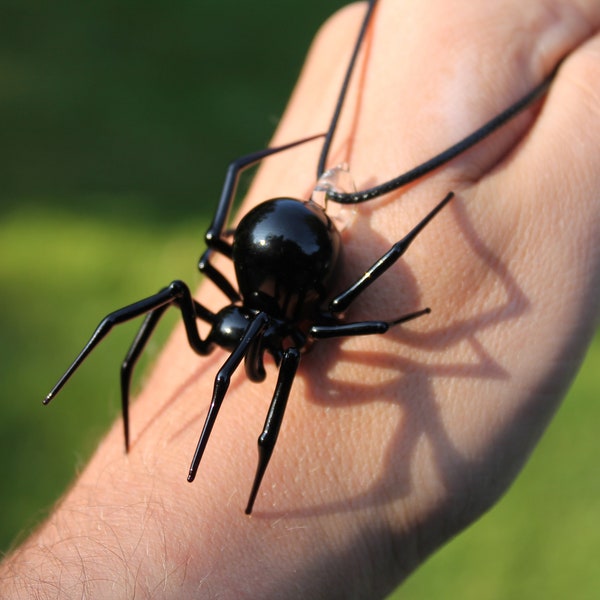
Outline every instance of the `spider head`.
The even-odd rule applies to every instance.
[[[218,312],[207,340],[229,351],[233,351],[238,345],[252,318],[252,313],[242,306],[232,304],[226,306]]]

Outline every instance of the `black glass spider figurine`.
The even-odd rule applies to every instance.
[[[244,170],[262,159],[319,137],[325,137],[318,166],[318,178],[324,175],[329,150],[359,50],[377,2],[371,0],[345,76],[329,128],[326,133],[275,148],[270,148],[235,160],[229,167],[214,218],[205,236],[207,248],[199,262],[199,270],[223,291],[231,302],[215,314],[194,299],[185,283],[176,280],[157,293],[114,312],[103,319],[82,351],[45,399],[45,405],[50,402],[88,355],[115,325],[142,315],[146,316],[121,367],[122,407],[126,448],[129,448],[129,387],[134,366],[163,313],[172,305],[180,309],[190,347],[198,354],[207,355],[218,345],[230,353],[216,377],[210,406],[189,471],[188,480],[194,479],[232,375],[243,359],[248,378],[259,383],[265,378],[264,356],[267,351],[278,365],[279,374],[263,430],[258,439],[259,456],[257,469],[246,509],[250,514],[275,445],[292,385],[304,350],[310,341],[324,338],[380,334],[392,327],[428,313],[428,308],[410,312],[390,321],[345,322],[340,315],[356,298],[399,259],[422,230],[454,196],[449,192],[428,215],[396,243],[348,288],[336,294],[332,293],[331,283],[340,261],[341,236],[324,207],[313,199],[304,200],[282,197],[264,201],[244,216],[234,231],[226,230],[238,178]],[[333,188],[327,192],[327,200],[344,204],[364,202],[398,188],[434,170],[486,137],[545,92],[553,74],[526,96],[458,143],[407,173],[370,189],[354,192]],[[211,258],[215,251],[231,260],[235,269],[237,288],[212,265]],[[204,340],[198,330],[197,319],[209,323],[210,331]]]

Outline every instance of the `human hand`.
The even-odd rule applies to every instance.
[[[598,170],[595,147],[600,101],[591,84],[600,72],[599,9],[594,2],[454,3],[430,2],[403,6],[384,0],[378,10],[368,59],[353,88],[333,149],[332,163],[347,160],[359,188],[391,178],[459,140],[534,87],[562,56],[569,53],[539,114],[533,108],[468,153],[416,184],[360,207],[354,223],[344,232],[346,256],[342,285],[355,279],[451,188],[458,195],[417,239],[403,260],[357,302],[349,318],[390,318],[428,304],[433,314],[383,336],[319,342],[303,360],[276,450],[251,519],[241,515],[253,473],[256,440],[274,384],[274,368],[261,386],[236,377],[229,392],[194,485],[182,481],[211,392],[212,380],[225,355],[222,351],[201,360],[190,352],[181,330],[176,333],[132,412],[133,443],[130,455],[123,456],[120,425],[111,432],[80,479],[46,526],[15,557],[14,566],[26,557],[30,579],[78,583],[99,596],[108,589],[149,591],[162,584],[165,595],[184,596],[190,589],[240,597],[347,597],[352,593],[372,597],[389,589],[443,542],[489,507],[508,485],[546,425],[577,367],[598,316]],[[325,130],[364,6],[353,6],[334,19],[321,35],[274,143],[284,142]],[[265,198],[283,194],[304,197],[313,184],[318,144],[273,158],[262,168],[243,210]],[[217,308],[223,296],[204,286],[199,299]]]

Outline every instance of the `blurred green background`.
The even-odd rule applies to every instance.
[[[118,367],[137,325],[119,327],[70,383],[69,398],[44,410],[40,401],[102,316],[180,277],[194,285],[199,280],[195,266],[228,160],[266,145],[284,108],[310,42],[320,23],[344,2],[324,0],[287,0],[281,3],[220,0],[173,3],[158,0],[80,3],[3,0],[0,6],[0,452],[0,551],[5,551],[44,516],[78,471],[118,411]],[[434,557],[398,592],[397,598],[600,598],[600,527],[600,486],[597,439],[600,343],[597,337],[569,397],[521,476],[498,506]],[[170,328],[163,326],[148,352],[151,361]]]

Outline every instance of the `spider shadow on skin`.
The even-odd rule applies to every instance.
[[[478,334],[489,328],[517,318],[529,310],[531,304],[506,266],[481,239],[462,202],[458,199],[448,208],[464,240],[465,251],[470,251],[494,276],[504,293],[504,298],[497,304],[465,318],[459,317],[436,329],[420,328],[420,319],[406,328],[395,327],[385,334],[389,351],[366,352],[345,348],[342,340],[320,340],[303,359],[298,375],[306,386],[306,396],[326,409],[346,408],[373,402],[386,402],[397,406],[400,414],[391,439],[381,438],[381,429],[376,426],[369,435],[370,423],[361,424],[360,436],[371,435],[377,437],[382,445],[382,464],[374,464],[372,481],[364,482],[363,491],[351,498],[335,499],[315,505],[276,511],[257,506],[254,515],[258,517],[303,517],[361,510],[407,496],[412,488],[411,459],[424,439],[430,446],[430,453],[441,482],[451,498],[454,490],[476,480],[486,469],[489,457],[483,456],[470,463],[455,446],[442,421],[440,410],[444,400],[435,394],[433,383],[436,378],[509,379],[510,375],[478,339]],[[386,318],[390,315],[373,314],[377,296],[390,280],[401,281],[402,291],[398,306],[407,308],[399,312],[407,312],[421,307],[418,278],[403,261],[399,261],[364,295],[368,305],[369,318]],[[343,381],[336,377],[336,366],[343,362],[345,374],[352,372],[352,364],[385,374],[377,383],[353,380]],[[358,219],[356,237],[363,240],[367,234],[373,247],[380,246],[381,254],[390,246],[368,225],[368,219]],[[303,463],[304,477],[310,478],[310,471],[319,467],[310,467],[311,453],[318,460],[318,452],[310,450]],[[447,361],[459,347],[469,349],[465,362]],[[336,466],[335,478],[345,477],[339,469],[348,468],[350,461]],[[450,473],[467,473],[467,481],[451,477]],[[428,296],[428,303],[434,312],[437,300]],[[341,495],[332,490],[323,492],[334,499]],[[484,402],[485,398],[464,399],[471,402]],[[426,360],[408,358],[412,354],[416,356],[426,356]],[[508,435],[509,422],[500,435]]]
[[[506,379],[508,375],[477,338],[478,332],[502,322],[516,318],[528,309],[529,303],[508,270],[479,237],[461,201],[457,199],[448,207],[465,241],[465,252],[470,251],[493,272],[505,291],[505,300],[500,304],[466,319],[455,319],[442,327],[430,330],[419,325],[393,328],[385,334],[386,350],[365,352],[351,348],[342,340],[319,340],[304,357],[297,376],[306,386],[305,396],[325,410],[359,406],[374,402],[386,402],[398,407],[399,419],[390,438],[380,438],[383,447],[381,464],[373,464],[373,477],[355,497],[284,510],[263,508],[258,502],[253,514],[256,518],[303,517],[358,510],[408,495],[412,488],[411,457],[423,437],[430,443],[441,481],[449,489],[456,484],[444,476],[463,460],[443,426],[438,405],[443,403],[443,398],[437,398],[432,383],[436,377],[495,379]],[[413,273],[404,261],[399,261],[359,298],[349,311],[348,320],[368,318],[389,318],[397,315],[381,314],[380,297],[393,281],[399,282],[400,291],[394,291],[395,311],[403,313],[422,307],[417,273]],[[196,380],[222,362],[225,355],[221,352],[206,357],[198,357],[198,365],[132,438],[132,449],[152,424],[172,406]],[[366,217],[355,220],[352,233],[358,240],[369,239],[369,262],[389,249],[389,242],[376,233]],[[363,380],[341,380],[336,374],[336,368],[343,363],[346,373],[353,370],[351,365],[366,366],[371,371],[386,374],[375,383]],[[467,344],[471,351],[469,360],[462,362],[434,362],[435,356],[456,348],[460,344]],[[311,448],[304,460],[302,478],[311,478],[312,461],[319,462],[319,449]],[[180,427],[180,432],[189,427],[197,427],[198,420],[205,416],[211,398],[206,398],[202,408]],[[240,377],[235,377],[226,397],[234,403]],[[362,271],[353,266],[343,284],[351,283]],[[427,293],[427,303],[435,312],[441,301]],[[349,463],[336,466],[335,477],[342,477]],[[426,356],[426,360],[408,358],[415,350],[417,356]],[[263,393],[269,398],[274,391],[266,386]],[[278,445],[285,439],[285,420]],[[345,286],[339,284],[334,287],[334,293]],[[292,393],[291,402],[301,400]]]

